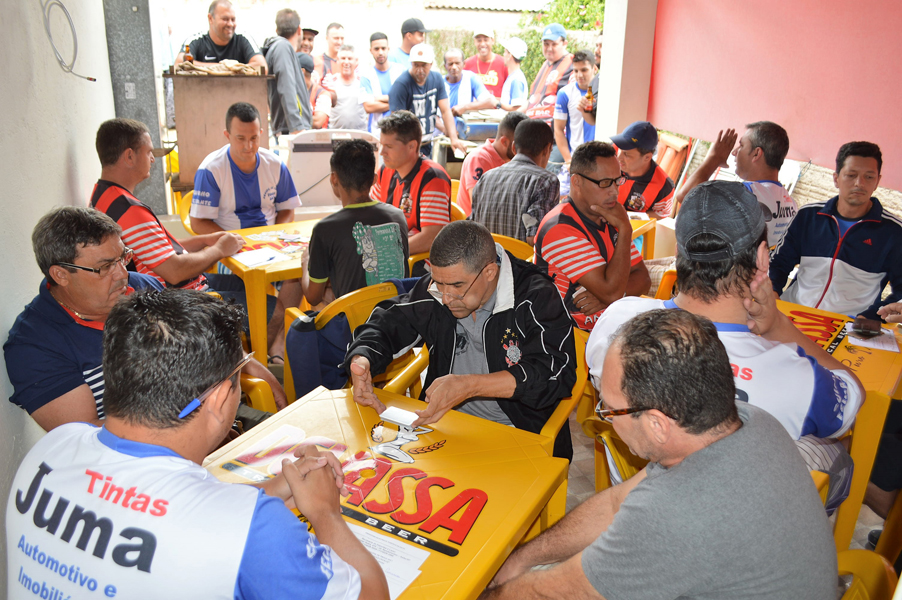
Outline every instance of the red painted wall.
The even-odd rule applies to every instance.
[[[657,127],[712,141],[719,129],[732,126],[742,131],[744,124],[758,120],[772,120],[787,129],[790,140],[789,158],[834,168],[836,152],[845,141],[866,140],[880,145],[884,159],[882,186],[902,190],[902,2],[895,0],[658,0],[658,6],[648,116]]]

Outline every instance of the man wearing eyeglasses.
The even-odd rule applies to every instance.
[[[676,225],[678,295],[670,301],[629,297],[610,305],[596,325],[587,345],[586,358],[596,384],[600,379],[611,333],[636,314],[655,309],[685,310],[713,320],[733,366],[737,398],[765,410],[777,418],[797,444],[810,469],[824,471],[832,475],[826,506],[832,510],[848,493],[851,459],[838,441],[852,425],[865,395],[855,373],[798,330],[778,308],[767,275],[769,260],[767,227],[757,197],[740,182],[715,181],[701,184],[688,193]]]
[[[625,206],[628,211],[637,212],[645,212],[651,218],[659,219],[670,216],[672,209],[674,190],[673,182],[659,165],[652,159],[658,143],[658,133],[654,126],[646,121],[639,121],[631,124],[620,134],[610,137],[619,150],[618,158],[621,168],[627,178],[626,183],[619,188],[619,202]]]
[[[572,155],[570,196],[548,213],[540,224],[536,238],[536,264],[547,271],[554,281],[573,319],[580,328],[590,331],[607,306],[625,296],[637,296],[647,293],[650,287],[650,278],[641,256],[631,240],[632,227],[625,209],[617,200],[618,189],[625,181],[613,147],[603,142],[592,141],[579,146]]]
[[[831,531],[817,491],[789,437],[777,421],[764,410],[736,400],[732,363],[711,321],[686,311],[654,310],[635,317],[617,330],[606,355],[598,393],[605,407],[601,412],[633,453],[650,461],[637,475],[586,500],[538,538],[512,552],[480,600],[519,599],[536,597],[662,599],[692,598],[816,600],[835,596],[837,560]],[[543,570],[532,570],[536,565],[554,565]]]
[[[102,428],[83,423],[69,423],[44,436],[26,456],[14,478],[6,512],[7,545],[9,570],[18,577],[9,581],[10,598],[47,591],[44,597],[85,587],[103,589],[107,597],[142,598],[298,598],[309,600],[365,598],[388,600],[388,586],[379,564],[351,532],[339,513],[339,493],[347,493],[338,459],[313,447],[299,448],[296,461],[282,460],[281,473],[257,486],[221,483],[199,465],[229,431],[240,402],[238,379],[250,357],[242,352],[241,339],[243,308],[193,290],[168,290],[134,294],[110,310],[103,342],[107,416]],[[315,538],[288,508],[299,509],[316,530]],[[45,510],[48,500],[55,507],[50,518]],[[81,569],[79,577],[57,577]],[[80,540],[70,539],[80,525]]]
[[[572,324],[551,281],[533,265],[517,259],[497,245],[486,228],[471,221],[455,221],[443,228],[430,249],[431,274],[420,279],[409,294],[379,304],[367,322],[356,330],[345,360],[353,384],[355,401],[380,413],[386,408],[372,392],[372,374],[382,373],[399,350],[425,343],[429,349],[429,364],[422,397],[428,404],[413,425],[434,423],[452,409],[538,434],[562,398],[570,395],[575,379],[575,352]],[[554,456],[572,458],[572,446],[568,428],[563,427],[555,442]]]

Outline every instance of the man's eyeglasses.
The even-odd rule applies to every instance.
[[[571,175],[577,175],[595,184],[600,188],[605,189],[615,184],[618,186],[623,185],[627,179],[626,173],[621,172],[620,176],[616,178],[605,178],[597,180],[580,173],[574,173]]]
[[[65,262],[56,263],[58,266],[86,271],[98,274],[101,278],[108,276],[116,265],[120,264],[125,268],[132,260],[135,252],[129,248],[125,248],[123,253],[120,257],[109,262],[98,268],[93,268]]]
[[[600,399],[595,408],[595,411],[598,417],[604,421],[611,424],[613,423],[611,417],[631,414],[650,410],[654,407],[636,407],[620,409],[603,409],[604,403],[603,399]],[[670,417],[664,413],[666,416]]]
[[[207,388],[205,391],[195,398],[179,413],[178,418],[183,419],[195,410],[202,405],[203,401],[220,385],[234,376],[253,358],[254,352],[252,351],[244,356],[244,357],[230,373],[226,377]]]
[[[489,262],[483,267],[464,292],[460,295],[450,292],[444,292],[439,290],[436,283],[434,280],[428,289],[428,291],[434,298],[440,302],[442,302],[444,296],[447,296],[453,300],[462,300],[467,294],[486,268],[491,264],[495,264],[493,262]]]

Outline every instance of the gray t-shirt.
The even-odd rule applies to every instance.
[[[367,131],[367,115],[363,106],[359,101],[359,96],[361,92],[361,85],[359,80],[355,79],[347,86],[340,77],[336,79],[333,87],[336,93],[337,98],[335,106],[332,108],[329,127],[335,129],[350,129]]]
[[[452,365],[451,373],[458,375],[480,375],[489,374],[484,348],[483,331],[486,322],[491,315],[496,302],[497,288],[484,305],[465,318],[457,320],[455,356]],[[495,399],[473,397],[455,408],[461,412],[483,418],[509,426],[514,425]]]
[[[653,462],[648,465],[647,476],[625,499],[609,528],[582,553],[582,567],[589,581],[607,600],[672,599],[764,599],[821,600],[835,597],[837,565],[835,546],[825,511],[806,467],[785,429],[768,412],[739,401],[737,405],[743,426],[734,433],[691,455],[670,469]]]

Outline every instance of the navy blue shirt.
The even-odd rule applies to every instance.
[[[425,82],[424,86],[419,86],[408,71],[400,75],[392,86],[389,95],[390,111],[407,110],[411,112],[419,119],[423,132],[423,141],[429,141],[435,129],[436,114],[439,114],[438,102],[442,99],[448,99],[443,77],[437,71],[430,71]]]
[[[17,318],[3,347],[8,376],[15,390],[10,400],[30,413],[86,383],[94,396],[99,419],[104,417],[103,403],[104,381],[102,367],[102,347],[103,323],[78,320],[67,312],[53,297],[45,279],[41,283],[38,295]],[[149,288],[162,290],[161,284],[152,276],[129,272],[128,285],[136,290]]]

